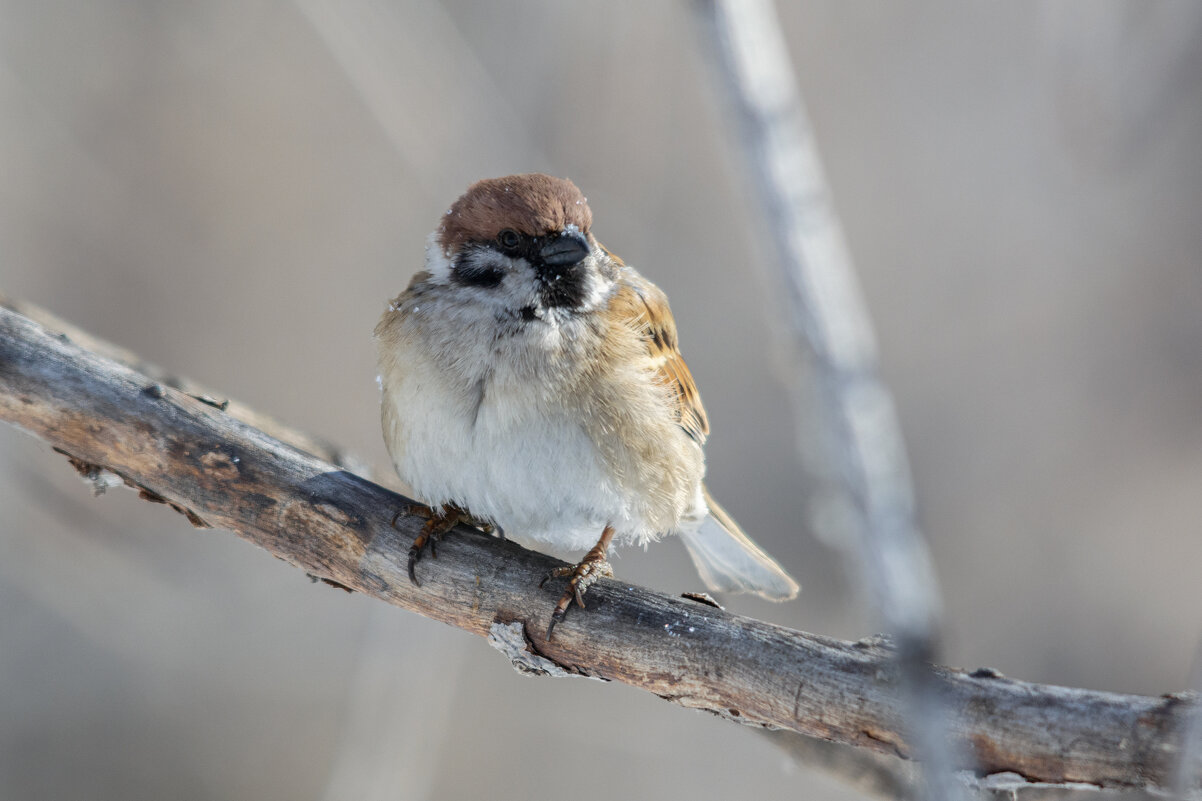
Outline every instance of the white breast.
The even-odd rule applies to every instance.
[[[606,474],[601,455],[574,412],[556,403],[556,393],[522,375],[501,372],[495,359],[474,382],[433,363],[424,350],[402,339],[392,344],[392,370],[381,360],[385,436],[398,473],[422,502],[435,506],[453,503],[497,524],[516,540],[532,540],[568,550],[583,550],[594,544],[607,524],[614,525],[618,541],[644,542],[657,536],[640,515],[638,502]]]

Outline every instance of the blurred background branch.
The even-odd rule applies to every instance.
[[[785,301],[787,324],[811,361],[819,398],[818,421],[799,419],[797,429],[826,431],[825,460],[835,480],[829,490],[848,513],[834,518],[849,529],[829,538],[846,544],[845,551],[885,630],[894,638],[909,729],[926,768],[927,798],[952,799],[961,794],[951,779],[955,759],[947,733],[945,715],[929,665],[936,659],[940,612],[939,591],[929,552],[916,523],[909,468],[892,395],[881,378],[873,330],[830,193],[777,17],[770,0],[697,0],[696,5],[735,126],[751,192],[757,204],[761,234],[772,244],[772,273]]]

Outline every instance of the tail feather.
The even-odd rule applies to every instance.
[[[682,532],[681,536],[699,574],[710,590],[728,592],[751,592],[772,601],[785,601],[796,597],[800,589],[799,584],[788,575],[779,564],[747,537],[729,515],[712,499],[707,490],[703,490],[710,513],[695,532]]]

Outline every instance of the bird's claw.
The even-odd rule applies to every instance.
[[[603,577],[610,577],[614,575],[612,568],[603,553],[597,554],[591,551],[578,565],[555,568],[546,575],[540,583],[540,587],[552,578],[570,576],[568,585],[554,609],[546,634],[546,640],[550,640],[554,627],[565,618],[573,598],[581,609],[585,609],[584,596],[588,589]]]
[[[461,521],[470,522],[471,518],[466,512],[453,506],[447,506],[441,511],[436,511],[425,505],[413,504],[403,507],[394,514],[391,525],[395,528],[397,521],[402,515],[422,517],[426,520],[408,552],[407,573],[414,586],[421,586],[416,576],[415,568],[424,551],[428,548],[432,558],[437,558],[437,543],[443,535]]]

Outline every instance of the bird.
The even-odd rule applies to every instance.
[[[409,577],[420,586],[414,567],[448,530],[461,521],[533,545],[573,551],[589,548],[579,563],[554,570],[547,578],[568,578],[545,633],[548,640],[574,600],[583,609],[589,586],[614,574],[607,558],[612,545],[646,544],[668,535],[680,535],[705,586],[716,592],[750,592],[778,602],[796,597],[800,585],[747,536],[706,490],[704,450],[710,426],[693,378],[681,354],[675,325],[665,293],[601,244],[592,233],[592,213],[586,198],[572,181],[534,172],[475,181],[444,213],[426,243],[424,266],[391,302],[375,328],[384,440],[397,473],[420,503],[400,510],[427,518],[409,553]]]

